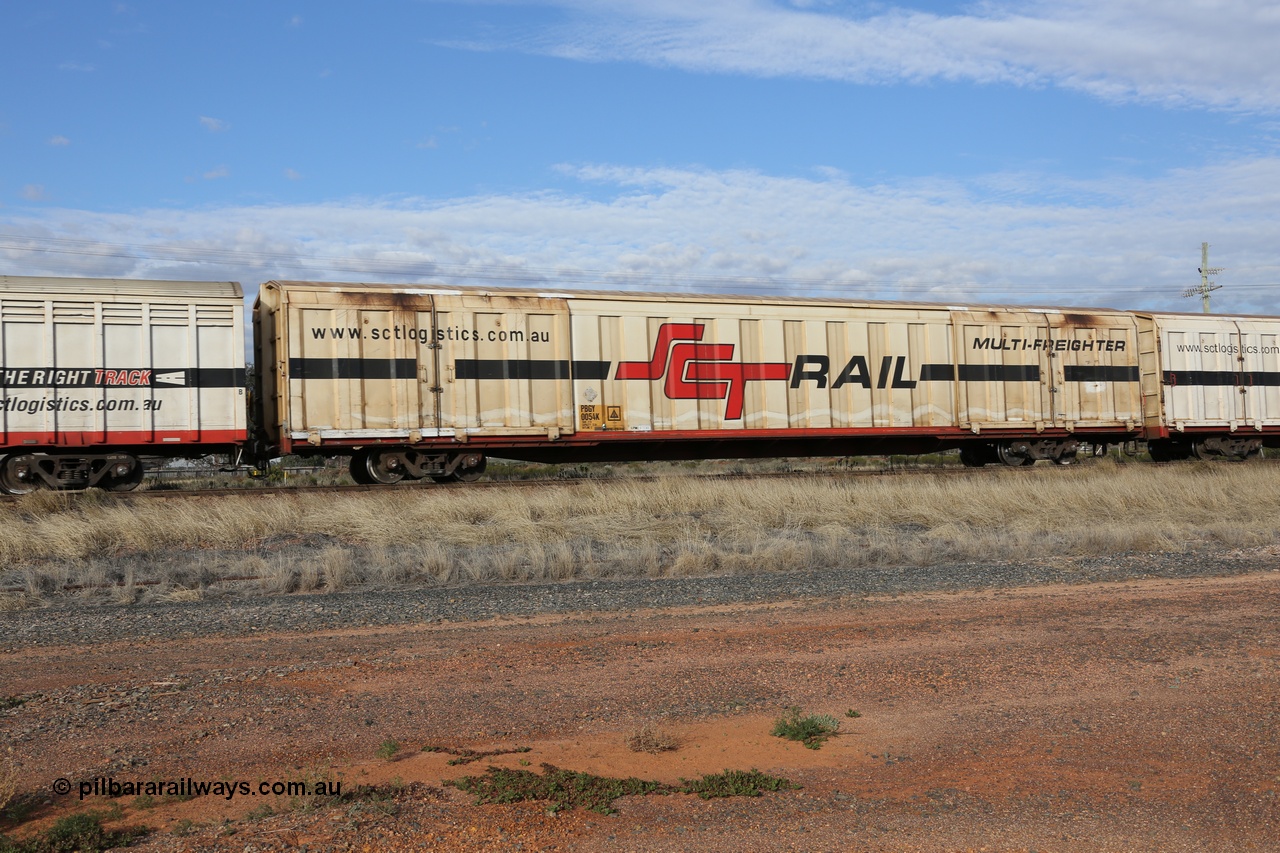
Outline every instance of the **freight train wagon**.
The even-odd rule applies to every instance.
[[[271,281],[263,286],[254,313],[263,445],[281,453],[316,454],[352,453],[352,475],[364,482],[392,483],[405,477],[476,478],[487,455],[541,461],[618,460],[924,452],[957,447],[968,464],[1073,461],[1079,442],[1108,443],[1139,439],[1147,427],[1161,429],[1158,385],[1148,413],[1143,378],[1155,383],[1162,366],[1142,361],[1156,320],[1113,310],[970,307],[785,298],[658,294],[493,292],[481,289]]]
[[[247,439],[246,417],[243,294],[237,283],[46,278],[1,276],[0,291],[0,491],[18,495],[40,487],[132,489],[142,480],[141,456],[179,457],[235,452]]]
[[[132,489],[142,478],[141,458],[250,453],[257,462],[285,453],[350,456],[357,481],[391,483],[410,476],[469,480],[481,475],[488,455],[543,461],[658,459],[921,452],[958,447],[966,464],[1071,462],[1078,446],[1145,439],[1156,460],[1219,454],[1243,458],[1280,444],[1280,318],[1133,313],[1121,311],[654,294],[497,292],[472,288],[285,282],[264,284],[253,315],[258,369],[252,434],[247,427],[241,290],[237,284],[0,277],[0,491],[19,494],[37,487]]]
[[[1153,460],[1160,461],[1198,456],[1223,455],[1244,458],[1258,453],[1263,446],[1280,447],[1280,318],[1138,313],[1145,419],[1143,433]]]

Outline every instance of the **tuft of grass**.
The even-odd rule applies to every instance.
[[[192,819],[185,818],[178,821],[171,830],[171,834],[178,837],[184,837],[192,834],[197,826]]]
[[[0,814],[3,814],[11,802],[15,799],[18,790],[19,776],[17,767],[10,755],[0,757]]]
[[[801,709],[794,705],[781,717],[776,720],[772,732],[774,736],[799,742],[809,749],[818,749],[832,736],[838,732],[840,724],[836,718],[828,715],[802,715]]]
[[[151,832],[147,828],[139,826],[108,830],[102,826],[103,814],[94,810],[68,815],[55,822],[44,834],[20,841],[15,841],[0,835],[0,853],[89,853],[98,853],[105,850],[127,846]]]
[[[800,786],[784,778],[768,776],[758,771],[725,771],[720,774],[710,774],[693,781],[682,779],[680,786],[630,777],[623,779],[565,770],[544,762],[541,775],[527,770],[514,770],[490,766],[485,775],[448,780],[444,784],[477,796],[476,804],[502,804],[529,801],[547,801],[551,812],[581,808],[604,814],[614,814],[612,803],[621,796],[684,793],[696,794],[704,799],[735,796],[759,796],[765,791],[796,789]]]
[[[679,748],[680,744],[679,738],[659,726],[649,723],[626,738],[626,745],[631,751],[655,754],[667,751],[673,751]]]
[[[382,742],[376,753],[377,757],[385,760],[389,760],[395,756],[400,750],[400,743],[394,739],[388,738]]]

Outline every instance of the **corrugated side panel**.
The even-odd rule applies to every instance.
[[[608,379],[588,379],[576,374],[574,392],[582,429],[622,429],[644,431],[835,429],[953,426],[953,387],[936,365],[951,366],[951,344],[947,312],[896,307],[873,312],[855,307],[716,302],[649,302],[577,298],[572,301],[575,358],[609,365]]]
[[[122,295],[131,288],[75,280],[57,292],[58,279],[21,279],[24,283],[38,282],[45,290],[39,293],[18,291],[12,278],[0,292],[0,377],[4,443],[9,446],[55,445],[228,443],[245,440],[243,305],[239,288],[222,283],[203,294],[197,283],[138,282],[132,289],[145,296]],[[190,301],[181,294],[196,294]]]
[[[955,372],[959,401],[959,422],[967,428],[980,429],[1014,426],[1025,428],[1036,424],[1051,425],[1053,420],[1050,386],[1052,379],[1047,348],[1042,343],[1050,338],[1046,314],[994,309],[987,311],[954,311],[953,318],[957,359]]]
[[[1162,383],[1164,387],[1166,420],[1173,430],[1208,426],[1217,427],[1228,426],[1243,416],[1237,378],[1243,365],[1239,358],[1239,333],[1235,322],[1228,318],[1205,316],[1156,316],[1155,321],[1160,331]]]
[[[1116,427],[1131,429],[1142,423],[1141,377],[1137,327],[1133,318],[1120,312],[1020,311],[993,309],[980,311],[958,310],[953,312],[957,358],[956,373],[961,424],[978,429],[1011,426],[1061,427],[1066,429]]]
[[[1249,426],[1264,428],[1280,428],[1280,320],[1241,318],[1238,322],[1244,374],[1242,378],[1242,416]]]
[[[270,416],[285,439],[318,444],[334,441],[350,444],[366,440],[413,444],[429,438],[465,435],[558,435],[572,430],[570,347],[567,310],[562,299],[424,290],[408,288],[277,282],[264,285],[259,311],[260,322],[271,323],[270,307],[279,301],[274,320],[276,395],[283,407]]]
[[[438,295],[437,333],[443,377],[441,403],[442,427],[477,435],[570,433],[573,429],[571,390],[572,362],[567,308],[564,299],[530,296]]]
[[[1049,359],[1052,371],[1051,397],[1055,425],[1071,428],[1098,427],[1122,427],[1135,428],[1142,423],[1141,369],[1137,323],[1131,315],[1119,313],[1077,313],[1064,312],[1046,315],[1049,326]]]
[[[1152,315],[1160,340],[1160,378],[1167,424],[1173,430],[1226,427],[1231,430],[1247,428],[1270,429],[1280,427],[1280,319],[1191,315]]]
[[[409,431],[425,429],[423,386],[431,381],[418,373],[432,339],[430,296],[343,291],[336,289],[291,288],[284,291],[284,305],[277,315],[277,337],[284,341],[276,360],[288,403],[282,418],[293,438],[317,442],[324,439],[379,438],[406,439]]]

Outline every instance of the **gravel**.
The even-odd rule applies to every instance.
[[[324,630],[571,613],[622,612],[654,608],[751,604],[800,599],[847,599],[923,592],[995,589],[1030,586],[1124,581],[1145,578],[1221,577],[1276,569],[1273,554],[1232,551],[1197,554],[1126,554],[1103,558],[1062,559],[867,569],[652,579],[591,580],[549,583],[357,590],[343,593],[212,597],[196,602],[119,605],[70,598],[54,600],[49,607],[4,613],[3,648],[134,639],[252,635],[256,632]]]

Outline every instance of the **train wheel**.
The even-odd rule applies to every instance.
[[[30,493],[41,487],[41,480],[34,474],[31,456],[8,456],[0,460],[0,492],[10,495],[22,495]]]
[[[362,452],[357,452],[350,457],[349,464],[349,472],[354,482],[359,485],[372,485],[373,483],[369,478],[365,470],[366,458],[366,454]]]
[[[114,463],[112,475],[102,480],[102,488],[114,492],[125,492],[133,490],[142,483],[144,476],[144,470],[140,461],[135,458],[131,458],[131,466],[126,467],[124,462]],[[122,473],[121,468],[126,468]]]
[[[368,478],[370,484],[391,485],[399,482],[405,478],[404,466],[396,453],[380,453],[376,451],[369,451],[362,455],[364,462],[362,467],[364,473]]]
[[[1033,458],[1014,452],[1010,444],[1004,443],[1000,443],[995,447],[997,460],[1008,467],[1020,467],[1033,465],[1035,461]]]
[[[1064,453],[1056,457],[1053,457],[1053,462],[1058,465],[1066,466],[1078,464],[1077,454],[1074,452],[1069,453]]]
[[[453,476],[460,482],[469,483],[479,480],[486,470],[487,464],[487,459],[482,455],[469,456],[465,461],[465,467],[460,466]]]

